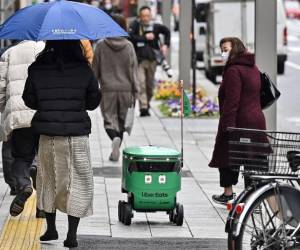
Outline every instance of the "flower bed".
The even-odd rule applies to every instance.
[[[158,84],[155,91],[155,99],[160,100],[166,100],[180,98],[181,93],[178,87],[178,83],[169,81],[158,81]]]
[[[162,102],[159,107],[162,114],[169,117],[180,117],[180,91],[177,83],[168,81],[160,81],[156,89],[155,94],[155,99],[163,101]],[[218,116],[219,112],[219,108],[218,103],[216,98],[208,97],[205,90],[201,87],[196,90],[196,96],[195,105],[191,105],[193,113],[192,116],[195,117],[213,117]],[[192,95],[191,91],[187,91],[188,96],[191,104],[192,104]]]

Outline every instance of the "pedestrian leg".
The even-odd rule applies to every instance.
[[[138,67],[138,77],[140,85],[139,92],[139,100],[140,112],[141,112],[140,116],[147,116],[148,110],[148,101],[147,94],[146,71],[145,64],[146,66],[146,61],[144,61],[140,63]]]
[[[36,150],[38,138],[34,135],[31,128],[23,128],[21,129],[17,129],[12,132],[12,155],[14,158],[13,166],[12,168],[13,174],[16,180],[18,189],[21,190],[25,187],[31,186],[30,174],[29,171],[36,154],[37,150]]]
[[[152,62],[148,62],[147,66],[146,81],[146,88],[147,98],[147,102],[148,110],[150,107],[150,102],[153,96],[154,83],[155,79],[156,66],[156,62],[154,61],[150,61]]]
[[[10,193],[11,195],[15,195],[17,194],[16,181],[12,173],[12,167],[14,159],[12,156],[11,149],[11,140],[7,140],[9,141],[3,142],[2,147],[2,157],[3,173],[5,182],[9,185],[11,190]]]
[[[123,134],[125,130],[125,121],[128,109],[132,104],[134,100],[135,102],[132,92],[121,92],[123,93],[119,93],[118,98],[119,98],[118,107],[118,121],[119,133],[119,137],[121,138],[121,142],[123,139]]]
[[[25,204],[27,200],[31,195],[33,191],[30,178],[29,169],[35,156],[36,150],[36,146],[37,140],[33,133],[31,128],[24,128],[20,129],[17,129],[12,132],[12,155],[15,159],[13,165],[12,171],[17,183],[18,193],[14,200],[12,202],[10,208],[10,214],[13,216],[17,216],[23,211]]]
[[[58,233],[56,229],[56,213],[45,213],[46,218],[47,226],[46,232],[40,237],[40,241],[44,241],[57,240],[58,238]]]
[[[36,218],[46,218],[45,215],[46,217],[44,210],[43,210],[39,208],[43,208],[43,206],[41,202],[42,196],[43,176],[41,167],[38,155],[35,159],[36,167],[36,196],[37,200],[36,205]],[[49,179],[49,176],[47,176],[47,179]],[[48,158],[48,162],[50,161]],[[34,180],[33,181],[34,183]]]
[[[223,168],[219,168],[220,176],[220,186],[224,188],[224,193],[220,195],[213,195],[212,198],[213,201],[220,204],[225,205],[230,201],[234,199],[235,195],[235,193],[233,193],[232,186],[237,184],[238,180],[239,173],[237,170],[236,172],[231,170],[232,169],[227,168],[221,169]]]
[[[104,92],[102,96],[101,105],[101,110],[104,122],[104,125],[106,132],[112,141],[112,151],[109,157],[109,160],[114,161],[118,161],[120,153],[119,148],[121,140],[119,137],[118,122],[118,96],[117,92],[116,92],[110,91],[112,92]]]
[[[118,131],[114,130],[115,129],[111,129],[107,128],[109,129],[105,129],[107,134],[112,141],[116,136],[117,138],[119,134]]]
[[[117,131],[113,129],[106,129],[106,132],[112,141],[112,146],[111,144],[112,150],[112,151],[109,157],[109,160],[112,161],[118,161],[119,159],[120,154],[119,150],[121,143],[120,133]]]
[[[64,246],[67,247],[76,247],[78,246],[77,237],[77,229],[79,224],[80,218],[69,215],[68,216],[68,229],[67,238],[64,242]]]

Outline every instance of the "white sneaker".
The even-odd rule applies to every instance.
[[[111,154],[109,158],[110,161],[118,161],[120,156],[120,151],[121,139],[119,137],[115,137],[112,142],[112,150]]]

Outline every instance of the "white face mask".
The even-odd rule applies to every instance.
[[[226,63],[229,57],[230,52],[228,51],[226,52],[222,52],[221,55],[222,58],[225,63]]]
[[[105,5],[105,9],[110,10],[112,8],[112,4],[110,3],[106,3]]]

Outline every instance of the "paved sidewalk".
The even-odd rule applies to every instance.
[[[95,179],[95,190],[94,215],[81,221],[78,234],[84,239],[91,236],[94,240],[108,237],[112,239],[133,238],[173,238],[174,242],[180,238],[192,238],[205,240],[212,243],[204,249],[222,249],[218,240],[222,238],[224,248],[226,236],[224,229],[224,223],[227,212],[223,207],[215,206],[211,200],[212,194],[221,192],[218,182],[218,173],[216,169],[211,169],[207,166],[211,155],[218,123],[217,119],[184,119],[184,163],[182,183],[182,189],[178,194],[178,201],[184,205],[185,218],[183,226],[179,227],[169,222],[168,216],[165,212],[149,213],[135,213],[131,226],[126,226],[118,222],[117,213],[118,200],[127,198],[120,192],[121,186],[121,162],[115,163],[108,161],[111,148],[111,143],[103,128],[103,123],[99,108],[95,111],[90,113],[93,126],[90,138],[91,152]],[[125,136],[123,147],[145,145],[155,145],[164,146],[180,150],[180,120],[175,118],[162,118],[156,108],[157,102],[152,103],[151,117],[139,118],[137,113],[132,136]],[[57,223],[60,240],[41,245],[41,249],[63,249],[62,243],[66,236],[67,226],[67,219],[65,214],[58,213]],[[1,230],[9,215],[8,209],[12,199],[9,195],[2,177],[0,183],[0,224]],[[90,249],[88,241],[84,240],[80,249]]]

